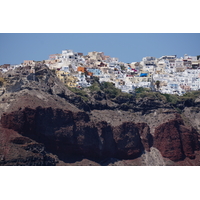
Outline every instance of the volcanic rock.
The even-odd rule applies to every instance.
[[[110,99],[102,92],[88,92],[88,101],[84,101],[81,97],[72,92],[65,86],[60,81],[52,71],[45,65],[36,66],[35,74],[30,73],[30,67],[16,69],[3,74],[4,78],[7,82],[5,90],[0,96],[0,151],[1,165],[86,165],[86,163],[93,165],[105,164],[110,165],[177,165],[183,165],[186,159],[186,164],[199,165],[200,161],[196,160],[200,157],[199,150],[199,140],[198,101],[188,101],[186,106],[183,110],[182,115],[178,115],[176,110],[170,104],[158,99],[148,98],[139,99],[123,97],[118,97],[114,99]]]
[[[168,158],[174,161],[181,160],[185,158],[186,156],[190,158],[195,158],[194,150],[199,150],[198,135],[198,133],[192,128],[185,127],[182,119],[177,114],[177,117],[173,120],[169,120],[171,121],[162,124],[156,128],[154,136],[154,142],[153,146],[157,148],[161,153],[164,157]]]

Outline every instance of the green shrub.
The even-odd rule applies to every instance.
[[[88,101],[88,96],[86,92],[81,89],[77,88],[68,87],[68,89],[77,95],[81,97],[83,101]]]
[[[182,96],[180,96],[173,94],[163,94],[161,95],[165,96],[167,102],[168,102],[174,105],[178,103],[182,103],[188,100],[194,101],[194,100],[200,96],[200,91],[191,91],[186,93]]]
[[[135,89],[135,93],[141,93],[146,92],[150,92],[150,89],[141,87]]]
[[[150,88],[145,88],[141,87],[140,88],[136,88],[135,91],[135,97],[138,98],[146,98],[144,97],[156,99],[166,102],[167,101],[165,96],[159,92],[154,92],[149,89]]]
[[[163,94],[161,95],[165,96],[167,102],[171,103],[172,104],[176,104],[179,100],[180,99],[179,96],[172,94]]]
[[[100,87],[102,91],[106,93],[109,98],[114,98],[121,94],[122,93],[120,89],[116,88],[113,83],[109,82],[103,82]]]
[[[125,71],[124,70],[126,69],[124,65],[120,65],[121,70]]]
[[[186,93],[182,96],[180,96],[173,94],[160,94],[163,95],[166,99],[166,101],[170,103],[175,105],[175,104],[179,103],[183,102],[182,103],[188,100],[192,100],[193,101],[198,97],[200,96],[200,91],[191,91]]]
[[[102,82],[100,85],[100,83],[96,81],[87,89],[90,89],[91,92],[95,92],[100,91],[104,92],[108,98],[114,99],[114,98],[119,97],[128,98],[126,99],[133,97],[133,95],[131,94],[125,93],[120,90],[121,89],[116,88],[114,84],[110,82]]]
[[[119,94],[118,93],[118,97],[131,98],[133,97],[133,95],[128,93],[122,92]]]
[[[109,82],[102,82],[101,84],[101,88],[102,90],[107,89],[116,89],[113,83]]]
[[[93,75],[94,82],[97,82],[99,85],[99,78],[94,76]]]
[[[200,96],[200,91],[191,91],[186,93],[182,96],[183,100],[185,98],[189,98],[194,100],[195,99]]]
[[[154,98],[154,93],[149,90],[151,89],[140,87],[138,88],[136,88],[135,91],[135,97],[138,98],[142,98],[147,97]]]
[[[102,90],[100,89],[100,85],[96,82],[95,82],[89,87],[87,88],[89,89],[93,92]]]

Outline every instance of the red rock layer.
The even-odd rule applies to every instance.
[[[154,146],[161,152],[162,156],[163,156],[172,160],[175,161],[184,159],[185,157],[194,158],[195,158],[195,154],[194,151],[199,149],[198,139],[198,135],[196,131],[192,128],[184,126],[183,120],[181,119],[179,115],[177,115],[175,119],[168,122],[162,124],[155,129],[154,140]]]
[[[138,156],[142,153],[144,149],[149,150],[150,146],[149,138],[150,138],[149,128],[147,124],[143,123],[133,124],[135,123],[129,122],[125,122],[119,126],[113,127],[113,131],[114,139],[117,145],[117,149],[118,155],[120,158],[132,158]]]
[[[4,165],[5,166],[14,165],[43,166],[56,165],[56,161],[54,157],[45,151],[45,149],[44,145],[21,135],[16,132],[13,130],[0,127],[0,166]]]
[[[96,159],[100,159],[108,157],[127,158],[134,158],[140,155],[145,150],[143,149],[149,150],[150,146],[149,139],[151,136],[149,132],[149,127],[144,123],[135,124],[131,122],[125,122],[118,126],[113,127],[103,121],[96,123],[90,121],[89,116],[84,112],[73,112],[66,110],[38,107],[35,109],[27,108],[9,113],[4,113],[1,119],[1,123],[4,128],[12,129],[23,135],[27,136],[45,144],[48,149],[63,158],[66,156],[83,156]]]
[[[110,126],[107,122],[103,121],[97,123],[90,121],[89,115],[84,112],[74,112],[67,110],[48,108],[37,107],[36,109],[26,107],[25,109],[3,114],[1,119],[1,123],[4,128],[12,129],[39,142],[43,143],[48,150],[58,155],[63,159],[67,156],[81,156],[91,158],[96,160],[106,158],[113,157],[123,159],[129,159],[139,157],[146,149],[148,152],[152,145],[158,149],[161,152],[162,156],[170,159],[174,161],[182,160],[186,157],[195,158],[195,150],[199,150],[198,135],[194,128],[184,126],[183,120],[178,114],[175,119],[162,124],[155,129],[154,137],[150,134],[149,127],[146,123],[141,123],[125,122],[117,126]]]

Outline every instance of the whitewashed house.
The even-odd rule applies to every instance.
[[[122,86],[118,89],[121,89],[122,92],[130,93],[134,93],[135,91],[135,87],[132,83],[132,85],[130,84],[128,85],[120,85]]]
[[[114,82],[112,81],[111,81],[110,77],[111,79],[111,77],[109,73],[103,73],[99,76],[99,80],[100,84],[102,82]]]
[[[0,68],[1,72],[5,73],[6,72],[9,70],[6,68],[1,68],[1,70]]]
[[[184,56],[184,59],[187,59],[188,61],[188,59],[192,61],[197,61],[197,56],[188,56],[186,53]]]
[[[62,66],[60,70],[66,72],[70,72],[69,67],[70,66]]]
[[[183,59],[181,58],[180,59],[176,59],[175,62],[176,73],[177,72],[181,72],[185,71],[186,68],[185,67],[183,64]]]
[[[62,50],[61,58],[60,60],[67,65],[71,65],[69,64],[75,65],[82,64],[82,65],[86,64],[86,61],[83,56],[82,53],[78,53],[73,51],[74,50]]]
[[[165,72],[166,63],[165,60],[161,59],[163,60],[159,60],[157,63],[157,65],[154,70],[156,74],[161,74]]]
[[[139,83],[135,83],[135,85],[137,88],[142,87],[147,88],[151,88],[151,82],[137,82]]]
[[[91,86],[91,85],[88,81],[87,83],[86,77],[84,73],[78,72],[76,76],[78,78],[78,82],[77,83],[79,87],[84,87],[82,88],[87,87]]]

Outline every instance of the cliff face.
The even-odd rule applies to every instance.
[[[195,131],[192,127],[188,128],[184,125],[183,120],[179,117],[181,116],[176,116],[176,118],[175,119],[168,122],[162,124],[156,128],[154,138],[154,146],[160,151],[163,156],[175,161],[183,159],[186,157],[193,159],[195,158],[195,153],[193,153],[197,150],[199,150],[198,135],[197,131]]]
[[[10,129],[2,128],[0,126],[0,165],[11,166],[16,165],[20,165],[25,166],[23,165],[36,166],[55,166],[58,162],[58,160],[56,156],[46,151],[45,148],[44,144],[36,142],[28,137],[25,137],[18,133]]]
[[[26,108],[25,109],[3,114],[1,120],[2,127],[14,130],[21,134],[44,144],[47,149],[57,155],[62,159],[66,156],[81,156],[97,160],[110,157],[123,158],[134,158],[142,154],[145,149],[149,151],[151,140],[151,136],[149,132],[149,128],[147,124],[141,123],[136,124],[132,122],[127,122],[115,127],[108,125],[105,121],[97,122],[97,123],[90,121],[89,116],[84,112],[80,112],[74,113],[70,111],[58,109],[37,107],[36,109]]]
[[[7,77],[8,83],[6,92],[0,96],[0,105],[1,123],[0,127],[1,141],[0,155],[2,159],[1,165],[64,165],[73,161],[75,166],[78,160],[86,159],[82,165],[102,163],[115,163],[117,165],[168,165],[176,165],[176,161],[191,159],[190,164],[194,159],[196,165],[200,164],[195,160],[199,150],[198,131],[190,123],[186,124],[181,115],[177,114],[176,110],[168,104],[161,101],[150,98],[146,98],[138,100],[132,99],[126,104],[126,99],[120,98],[112,101],[100,92],[92,94],[91,99],[86,103],[79,97],[67,89],[46,66],[40,66],[36,71],[36,79],[24,70],[21,76],[18,72],[11,74],[11,79]]]
[[[193,128],[185,127],[182,119],[177,115],[175,119],[162,124],[155,129],[154,137],[151,135],[149,126],[145,123],[124,122],[117,126],[110,126],[107,122],[103,121],[96,123],[90,120],[89,116],[84,112],[73,112],[71,111],[58,109],[37,107],[36,109],[28,108],[21,110],[14,111],[10,113],[5,113],[2,115],[1,122],[3,128],[11,129],[26,137],[30,138],[44,145],[47,150],[57,155],[62,161],[69,157],[85,157],[97,161],[107,158],[113,157],[119,159],[132,159],[141,156],[145,151],[149,151],[152,146],[156,147],[161,152],[162,156],[174,161],[182,160],[186,157],[193,159],[195,158],[195,151],[199,150],[198,135],[197,131]]]

